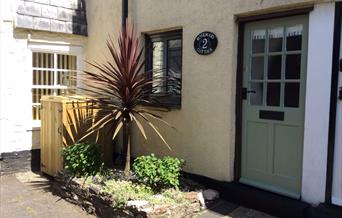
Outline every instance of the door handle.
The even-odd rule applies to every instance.
[[[243,88],[242,91],[242,99],[245,99],[243,100],[247,99],[247,94],[253,93],[257,93],[256,92],[255,90],[247,90],[247,88]]]

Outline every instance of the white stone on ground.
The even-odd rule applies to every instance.
[[[198,192],[197,197],[201,206],[202,209],[205,209],[206,207],[205,200],[203,196],[203,193],[202,192]]]
[[[202,193],[205,200],[207,200],[211,201],[216,199],[219,198],[219,192],[215,190],[211,189],[207,189],[202,192]]]
[[[127,206],[130,207],[134,207],[139,209],[144,207],[148,205],[149,204],[148,201],[142,200],[129,200],[131,201],[127,201]]]

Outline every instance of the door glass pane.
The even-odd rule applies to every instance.
[[[286,56],[286,63],[285,78],[288,79],[300,79],[301,63],[301,54],[292,54]]]
[[[164,68],[165,64],[164,63],[164,43],[160,41],[161,42],[153,42],[153,54],[152,61],[153,67],[152,65],[153,83],[153,93],[160,93],[165,92],[165,87],[163,83],[160,80],[161,77],[165,76],[165,72]]]
[[[257,57],[252,57],[251,75],[251,79],[254,80],[263,80],[264,76],[264,58],[263,56],[259,56]]]
[[[268,79],[281,79],[281,68],[282,56],[280,55],[277,55],[273,56],[269,56],[268,59]]]
[[[300,83],[286,83],[285,85],[284,106],[287,107],[299,107],[299,103],[300,89]]]
[[[252,32],[252,53],[263,53],[265,49],[265,42],[266,34],[266,30],[256,30]]]
[[[280,87],[281,87],[280,83],[268,83],[267,86],[267,105],[270,106],[280,106]]]
[[[263,105],[263,83],[250,83],[249,95],[250,99],[250,105]]]
[[[297,25],[295,26],[287,27],[286,30],[286,43],[287,51],[300,50],[301,50],[302,38],[303,25]]]
[[[269,32],[269,52],[280,52],[282,51],[283,37],[283,28],[281,27],[277,27],[279,28],[270,29]]]

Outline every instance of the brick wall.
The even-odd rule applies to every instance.
[[[16,14],[16,18],[15,27],[29,29],[73,34],[82,35],[87,35],[86,5],[84,0],[18,0],[18,4]]]

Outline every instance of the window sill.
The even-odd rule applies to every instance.
[[[31,126],[26,130],[29,131],[40,131],[41,127],[41,121],[39,120],[33,120]]]
[[[159,102],[150,103],[152,104],[145,103],[141,104],[144,106],[160,108],[164,108],[170,111],[173,110],[180,110],[181,108],[181,97],[179,96],[172,96],[152,95],[154,96],[150,96],[157,101]]]

